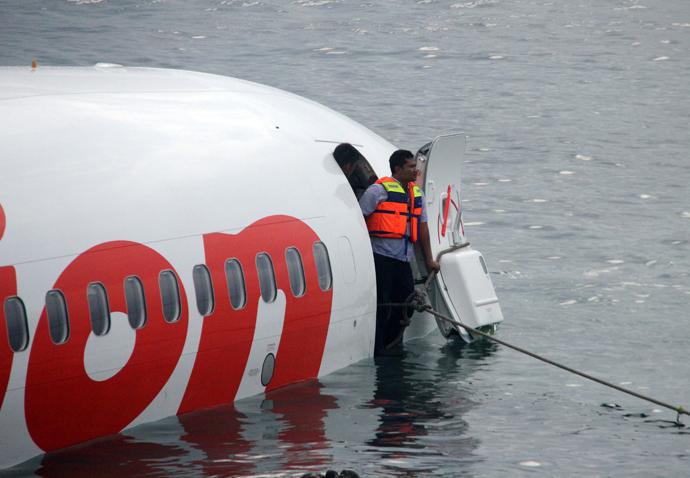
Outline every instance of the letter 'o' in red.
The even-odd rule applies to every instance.
[[[62,291],[67,301],[70,327],[70,334],[66,343],[56,345],[51,341],[46,310],[42,312],[32,345],[27,376],[25,404],[28,430],[36,444],[45,451],[53,450],[105,435],[119,432],[134,420],[155,398],[169,379],[181,356],[188,326],[188,312],[186,295],[180,281],[181,317],[177,322],[169,323],[164,320],[158,279],[161,270],[174,270],[167,260],[152,249],[137,243],[122,241],[115,241],[98,245],[79,255],[61,274],[54,287]],[[111,312],[127,312],[124,291],[125,277],[135,275],[141,279],[145,291],[148,314],[146,325],[137,331],[135,347],[126,365],[115,376],[103,381],[94,381],[85,373],[84,352],[87,340],[92,332],[87,297],[87,287],[92,282],[101,282],[107,290]],[[120,316],[111,320],[128,320]]]

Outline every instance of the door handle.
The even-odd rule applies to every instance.
[[[434,181],[432,180],[428,180],[425,192],[426,196],[427,204],[431,204],[434,202],[435,198],[435,188]]]

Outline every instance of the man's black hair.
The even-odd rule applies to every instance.
[[[348,164],[353,164],[363,157],[359,151],[355,147],[348,143],[342,143],[337,146],[333,152],[333,155],[336,161],[341,168]]]
[[[397,167],[404,167],[404,166],[410,158],[414,158],[414,155],[410,151],[406,150],[398,150],[391,154],[389,161],[391,173],[394,174]]]

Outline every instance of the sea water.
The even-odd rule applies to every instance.
[[[468,135],[462,194],[465,227],[469,240],[486,258],[505,318],[498,336],[506,341],[665,403],[690,408],[690,257],[690,3],[684,0],[459,0],[272,1],[138,0],[0,0],[0,65],[92,65],[98,62],[204,71],[260,82],[308,97],[353,118],[400,147],[413,151],[439,134],[461,132]],[[683,477],[690,471],[690,432],[677,424],[674,412],[560,370],[494,343],[463,344],[434,335],[406,344],[403,357],[363,361],[331,375],[226,406],[171,418],[35,459],[0,476],[297,476],[308,471],[350,468],[367,477],[502,476]]]

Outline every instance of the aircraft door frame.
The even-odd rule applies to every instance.
[[[465,240],[461,217],[462,212],[461,193],[462,166],[464,158],[466,139],[465,134],[450,134],[436,137],[429,145],[424,145],[416,155],[421,180],[420,184],[426,195],[428,219],[432,252],[435,259],[441,251],[462,244]]]
[[[461,184],[466,138],[464,134],[440,135],[419,150],[416,155],[420,172],[418,185],[425,191],[431,249],[434,259],[438,258],[439,253],[466,242],[462,222]],[[434,307],[444,309],[455,321],[461,321],[458,312],[452,304],[443,275],[443,260],[441,271],[434,279],[435,288],[438,294],[432,293]],[[464,337],[468,335],[463,328],[453,327],[438,318],[437,323],[443,335],[449,336],[453,328]],[[420,254],[417,254],[417,263],[419,270],[426,270]]]

